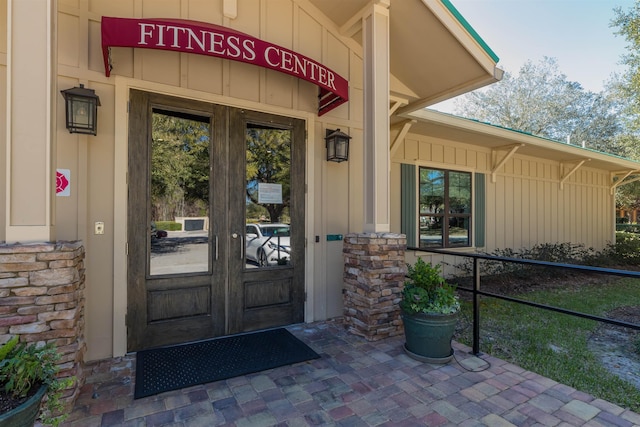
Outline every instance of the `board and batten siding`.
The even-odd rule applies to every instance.
[[[350,230],[361,229],[363,220],[361,195],[363,119],[363,60],[362,47],[352,40],[339,36],[339,29],[305,0],[245,0],[237,2],[237,18],[224,17],[224,0],[138,0],[124,1],[102,0],[58,0],[58,71],[58,88],[65,89],[83,84],[97,92],[102,104],[98,111],[98,135],[89,137],[68,134],[64,125],[64,104],[61,96],[57,96],[57,167],[71,169],[71,196],[56,199],[56,235],[61,240],[82,240],[86,244],[87,285],[87,361],[111,356],[122,329],[126,298],[118,284],[122,278],[118,277],[119,249],[125,239],[116,230],[126,230],[126,217],[117,214],[118,206],[126,205],[126,196],[118,185],[127,170],[119,170],[118,153],[126,152],[126,136],[116,134],[122,113],[116,99],[118,78],[139,89],[306,119],[309,132],[307,142],[307,238],[311,242],[316,234],[322,238],[313,247],[307,281],[311,284],[308,311],[314,321],[342,314],[342,241],[326,242],[325,234],[347,234]],[[253,65],[206,56],[148,49],[111,48],[112,75],[105,77],[101,46],[101,16],[148,18],[163,17],[208,22],[237,30],[303,54],[325,65],[349,80],[350,102],[318,118],[318,88],[309,82]],[[325,162],[324,130],[337,128],[352,136],[350,161],[342,164]],[[0,55],[0,96],[0,112],[6,103],[5,55]],[[105,221],[105,234],[97,237],[93,232],[94,221]],[[5,32],[0,31],[0,53],[6,52]],[[4,224],[4,197],[0,197],[0,221]],[[0,0],[0,16],[6,16],[6,0]],[[4,153],[4,135],[0,135],[0,162]]]
[[[487,252],[508,248],[517,250],[545,243],[571,243],[601,249],[614,238],[614,197],[610,191],[608,172],[587,167],[582,167],[560,186],[561,174],[559,161],[529,157],[516,154],[496,173],[496,183],[491,180],[491,150],[457,142],[447,141],[409,133],[392,160],[392,188],[401,188],[401,164],[405,163],[445,169],[466,171],[484,174],[485,200],[485,222],[484,245],[478,249]],[[401,204],[398,196],[392,205],[392,229],[401,230]]]

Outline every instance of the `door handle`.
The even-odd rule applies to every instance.
[[[215,256],[214,258],[217,262],[218,258],[218,236],[216,235],[214,236],[215,242],[215,246],[214,251],[215,249]]]
[[[243,235],[236,233],[232,233],[232,235],[231,235],[233,239],[237,239],[240,238],[240,259],[243,260],[244,260],[244,240]]]

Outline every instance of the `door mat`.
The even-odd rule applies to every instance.
[[[318,354],[284,328],[231,336],[182,345],[139,351],[136,355],[136,373],[134,399],[145,397],[164,392],[262,371],[273,368],[319,358]]]

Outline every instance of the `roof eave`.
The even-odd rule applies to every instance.
[[[545,151],[550,154],[549,159],[571,159],[586,158],[591,159],[594,164],[606,165],[606,170],[610,172],[624,170],[640,171],[640,162],[627,159],[590,149],[568,144],[505,128],[427,109],[402,114],[402,118],[415,120],[419,123],[439,125],[466,131],[473,133],[496,137],[497,139],[509,141]],[[468,141],[458,141],[463,143],[474,144],[473,140]],[[411,131],[416,131],[414,126]]]

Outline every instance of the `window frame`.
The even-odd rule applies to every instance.
[[[432,248],[452,249],[467,248],[473,247],[474,243],[474,234],[473,229],[476,212],[474,212],[475,204],[474,196],[475,186],[475,176],[474,172],[468,170],[452,169],[427,165],[416,165],[416,217],[417,247],[425,249]],[[443,186],[444,190],[443,213],[427,213],[423,214],[421,211],[421,172],[424,170],[431,170],[443,172],[443,177],[444,181]],[[469,199],[470,205],[466,213],[450,213],[450,173],[460,173],[469,175]],[[420,229],[423,217],[430,217],[441,218],[443,224],[441,245],[423,246],[421,238],[421,231]],[[459,218],[468,219],[467,242],[463,245],[451,245],[449,228],[451,219],[461,219]]]

